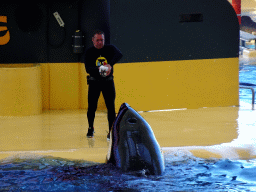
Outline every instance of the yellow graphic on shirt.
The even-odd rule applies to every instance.
[[[0,32],[2,31],[6,31],[6,33],[2,36],[0,36],[0,45],[4,45],[8,43],[10,40],[10,33],[7,27],[8,26],[0,26]],[[5,23],[7,23],[7,16],[0,16],[0,22]]]
[[[96,66],[99,67],[102,65],[104,65],[108,64],[107,59],[105,57],[101,57],[101,56],[97,58],[96,62]]]

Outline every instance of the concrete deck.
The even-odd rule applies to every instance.
[[[189,152],[196,156],[204,158],[218,158],[247,159],[256,158],[256,110],[252,110],[249,104],[247,107],[225,107],[190,109],[183,109],[163,111],[139,112],[151,126],[158,141],[163,151],[168,153],[179,150]],[[96,113],[95,126],[95,137],[89,140],[86,136],[88,126],[86,112],[85,110],[81,110],[71,111],[67,110],[65,111],[46,111],[41,115],[18,117],[0,117],[0,159],[21,158],[28,158],[40,156],[51,156],[72,159],[79,159],[97,162],[104,163],[108,149],[108,142],[106,138],[108,129],[106,112],[100,111]]]

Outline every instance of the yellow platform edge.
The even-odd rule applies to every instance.
[[[178,152],[182,152],[191,154],[197,157],[209,159],[214,158],[243,159],[253,159],[256,155],[255,143],[256,139],[255,134],[250,134],[255,131],[255,119],[256,111],[237,107],[215,107],[213,108],[185,109],[148,112],[140,112],[140,115],[149,123],[162,150],[166,154]],[[0,139],[0,159],[6,161],[18,158],[36,158],[49,156],[59,158],[64,158],[74,160],[83,160],[104,163],[105,161],[109,143],[106,138],[108,129],[107,120],[107,114],[104,112],[97,112],[95,122],[95,135],[94,139],[88,139],[86,136],[88,126],[86,116],[86,110],[71,110],[67,111],[54,111],[44,112],[40,115],[23,117],[0,117],[1,132]]]

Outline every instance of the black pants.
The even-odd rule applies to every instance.
[[[93,81],[89,81],[88,100],[88,108],[87,115],[89,126],[89,127],[93,127],[94,124],[95,114],[97,107],[99,97],[101,92],[102,92],[105,102],[108,111],[108,115],[109,129],[110,130],[115,119],[116,114],[115,113],[115,96],[116,96],[115,91],[114,80],[102,81],[91,80]]]

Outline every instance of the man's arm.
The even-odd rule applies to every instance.
[[[109,62],[110,63],[105,66],[109,68],[108,69],[106,75],[107,77],[111,72],[112,68],[114,64],[118,62],[123,56],[120,50],[113,45],[112,44],[113,48],[112,46],[113,50],[113,57],[111,61]]]
[[[123,56],[123,55],[119,49],[113,45],[113,50],[114,54],[113,52],[113,57],[111,61],[109,63],[113,68],[113,65],[119,61]]]

